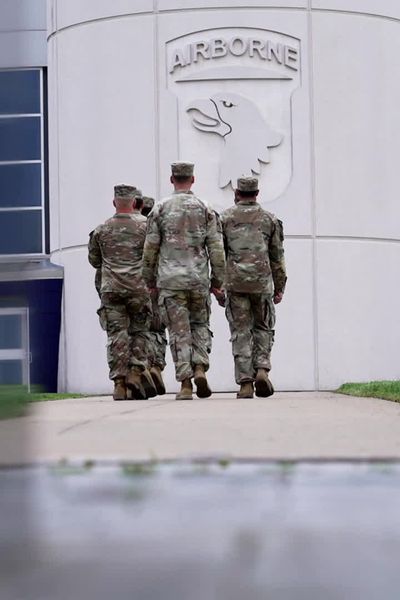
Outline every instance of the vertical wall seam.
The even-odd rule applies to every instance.
[[[313,51],[314,53],[313,38],[312,0],[308,0],[307,19],[308,44],[309,50],[308,54],[309,80],[310,122],[310,159],[311,193],[312,225],[312,276],[313,314],[314,359],[314,381],[315,389],[319,389],[320,385],[319,368],[319,314],[318,305],[317,266],[317,247],[316,184],[315,144],[315,134],[314,119],[315,113],[314,90],[314,68]]]
[[[153,46],[154,56],[154,96],[155,118],[154,124],[155,146],[155,177],[156,199],[160,199],[161,194],[160,177],[160,122],[159,99],[159,21],[158,0],[153,0],[153,8],[154,30],[153,40],[154,48]]]
[[[57,155],[57,197],[58,219],[58,245],[60,254],[61,264],[64,265],[63,253],[61,237],[61,212],[62,208],[61,201],[60,176],[60,117],[59,94],[59,63],[58,40],[58,0],[54,0],[55,34],[54,38],[55,48],[55,76],[53,80],[55,83],[55,90],[56,100],[55,104],[56,110],[56,133]],[[62,297],[62,325],[61,332],[63,349],[62,358],[64,362],[61,369],[62,377],[60,382],[63,391],[68,391],[67,346],[66,323],[66,309],[65,305],[66,301],[65,286],[65,269],[64,271],[64,277]]]

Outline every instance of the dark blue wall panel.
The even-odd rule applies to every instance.
[[[61,303],[63,279],[49,279],[20,282],[0,282],[0,306],[4,307],[25,306],[29,307],[30,341],[30,350],[32,355],[31,372],[31,385],[40,385],[43,391],[56,392],[57,388],[60,326],[61,322]]]

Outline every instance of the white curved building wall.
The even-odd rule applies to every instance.
[[[99,327],[96,312],[98,301],[93,283],[94,272],[87,262],[87,233],[110,215],[113,184],[130,181],[158,199],[169,192],[169,162],[178,158],[192,158],[196,164],[196,192],[219,209],[231,204],[232,188],[220,188],[219,177],[225,146],[222,138],[196,129],[187,108],[192,102],[222,93],[234,93],[253,101],[269,126],[283,136],[281,143],[270,148],[270,163],[260,163],[261,202],[285,222],[288,286],[284,301],[277,309],[276,341],[273,352],[273,379],[278,389],[333,389],[344,381],[399,378],[398,345],[400,337],[398,298],[400,276],[398,174],[400,135],[400,82],[400,7],[396,0],[201,0],[54,0],[48,2],[49,66],[51,247],[53,260],[65,266],[65,297],[60,387],[71,391],[109,392],[104,334]],[[198,60],[172,69],[173,61],[188,44],[220,38],[262,39],[288,46],[298,59],[297,70],[273,61],[268,62],[247,55]],[[214,336],[210,375],[214,390],[235,389],[228,329],[222,309],[213,303],[212,325]],[[167,380],[170,391],[176,389],[169,350]]]

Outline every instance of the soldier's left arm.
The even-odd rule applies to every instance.
[[[149,216],[147,222],[147,229],[142,261],[142,276],[149,288],[156,288],[156,269],[158,262],[158,258],[161,240],[161,235],[158,220],[158,213],[156,209],[153,209],[153,211]]]
[[[211,287],[219,289],[223,286],[225,275],[225,255],[222,234],[222,229],[219,216],[213,211],[207,210],[207,221],[206,244],[210,262],[211,270]]]
[[[287,278],[284,253],[284,248],[283,243],[284,239],[283,226],[282,221],[274,218],[272,222],[272,230],[269,242],[269,256],[274,286],[274,298],[276,297],[279,302],[282,298],[286,285]]]
[[[98,234],[97,230],[93,230],[95,231],[90,232],[89,236],[88,251],[88,259],[90,264],[96,269],[100,269],[102,265],[102,257],[101,250],[98,238]]]

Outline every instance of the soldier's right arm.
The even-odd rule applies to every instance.
[[[220,215],[220,219],[222,231],[223,242],[226,260],[228,257],[228,242],[225,230],[226,230],[226,217],[224,213],[224,212]]]
[[[101,268],[97,268],[95,274],[95,287],[98,294],[101,299],[101,288],[102,276],[102,272]]]
[[[157,206],[149,216],[147,222],[147,229],[142,261],[142,275],[148,287],[152,288],[156,287],[156,273],[161,240],[161,235],[159,225],[158,211]]]
[[[89,262],[93,267],[97,269],[101,268],[102,264],[102,257],[101,250],[98,239],[98,233],[97,229],[89,233],[88,254],[88,258]]]

